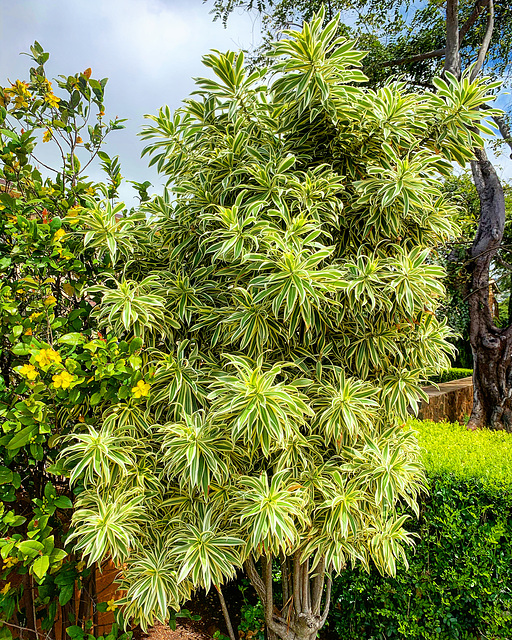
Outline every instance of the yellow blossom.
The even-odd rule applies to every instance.
[[[84,191],[89,195],[95,195],[96,191],[94,188],[95,187],[89,187]]]
[[[139,380],[134,388],[132,388],[132,394],[133,392],[135,398],[139,398],[143,396],[145,397],[148,396],[150,389],[150,384],[145,382],[144,380]]]
[[[77,145],[78,144],[81,144],[83,141],[81,137],[79,135],[76,140]]]
[[[23,96],[30,97],[30,93],[28,89],[28,83],[23,82],[18,79],[14,84],[11,83],[11,88],[5,88],[5,93],[13,95]]]
[[[42,314],[43,316],[42,312],[33,312],[29,317],[29,319],[33,322],[35,322]]]
[[[53,362],[57,363],[61,363],[62,359],[59,353],[50,348],[48,349],[42,349],[34,356],[39,365],[42,367],[52,364]]]
[[[46,129],[43,135],[43,142],[45,143],[50,141],[52,137],[52,132],[51,128],[47,128],[49,129]]]
[[[62,389],[68,388],[73,380],[74,380],[74,376],[70,374],[66,369],[59,374],[53,375],[52,378],[55,389],[56,388],[62,387]]]
[[[60,98],[59,98],[52,93],[47,93],[45,96],[45,102],[47,102],[48,103],[50,107],[57,108],[60,101]]]
[[[117,606],[114,599],[112,599],[108,601],[107,604],[108,605],[106,610],[107,612],[111,611],[115,611],[115,610]]]
[[[0,590],[0,592],[2,595],[6,595],[10,589],[11,587],[11,583],[9,582],[7,582],[4,587]]]
[[[29,327],[24,333],[24,335],[33,335],[33,333],[32,328]]]
[[[15,565],[19,562],[17,558],[15,557],[8,556],[6,559],[5,557],[3,569],[8,568],[10,568]]]
[[[26,377],[30,380],[34,380],[37,377],[38,373],[34,366],[30,364],[26,364],[19,370],[20,374]]]
[[[66,232],[61,228],[56,231],[53,237],[54,242],[60,242],[61,238],[66,235]]]

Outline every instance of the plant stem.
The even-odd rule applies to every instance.
[[[223,594],[220,585],[215,585],[216,590],[217,590],[222,610],[226,624],[230,640],[236,640],[229,614]]]

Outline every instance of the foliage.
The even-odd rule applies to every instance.
[[[70,524],[73,493],[58,458],[62,437],[78,424],[92,427],[108,404],[110,418],[123,418],[115,409],[119,399],[133,396],[131,390],[141,378],[140,340],[125,342],[101,337],[91,313],[94,303],[86,289],[101,282],[112,269],[111,255],[86,238],[98,219],[109,220],[108,250],[112,249],[109,239],[124,235],[126,223],[116,228],[112,218],[111,201],[104,202],[107,187],[89,181],[83,171],[99,154],[105,162],[108,157],[100,149],[106,134],[122,127],[119,120],[105,122],[103,100],[106,79],[96,81],[89,70],[55,81],[60,98],[53,90],[43,68],[48,56],[37,43],[31,48],[33,64],[28,82],[19,81],[0,89],[0,413],[2,431],[0,439],[1,555],[3,562],[0,578],[4,583],[1,595],[1,637],[10,638],[10,624],[21,625],[32,639],[38,626],[43,633],[57,633],[54,627],[60,606],[62,610],[60,636],[71,623],[85,632],[85,622],[96,605],[93,586],[95,567],[89,568],[73,554],[66,538]],[[62,163],[50,172],[40,146],[54,144]],[[45,166],[51,177],[43,177],[36,166]],[[78,605],[76,595],[81,588],[81,601]],[[125,248],[120,238],[116,246]]]
[[[331,20],[338,12],[342,14],[341,34],[348,38],[358,38],[361,48],[370,51],[363,68],[373,82],[384,82],[392,75],[405,76],[419,85],[429,82],[442,71],[442,56],[404,62],[406,59],[423,53],[441,49],[445,46],[445,11],[444,4],[431,0],[425,0],[413,4],[407,0],[352,0],[238,0],[211,0],[213,19],[221,19],[225,26],[231,13],[238,9],[244,9],[261,16],[263,43],[254,57],[260,64],[273,39],[288,28],[299,28],[303,20],[308,20],[324,6],[327,20]],[[502,78],[508,83],[510,79],[510,62],[512,58],[512,14],[507,2],[495,2],[495,25],[486,62],[486,72],[496,78]],[[471,64],[482,42],[486,27],[487,12],[483,10],[465,34],[461,44],[461,55],[464,69]],[[459,19],[461,27],[469,19],[475,6],[473,0],[459,0]],[[398,59],[400,64],[390,67],[385,64]]]
[[[144,130],[150,161],[168,178],[168,192],[143,206],[148,222],[147,238],[133,236],[134,258],[116,258],[116,277],[93,289],[95,316],[103,332],[118,331],[123,344],[145,340],[139,382],[130,393],[119,392],[118,421],[110,408],[101,421],[94,413],[69,436],[63,464],[87,483],[76,504],[74,535],[85,558],[111,557],[121,564],[126,614],[144,627],[165,619],[195,587],[217,588],[243,564],[263,600],[267,627],[282,637],[309,637],[322,626],[328,611],[331,576],[351,562],[375,563],[381,572],[393,574],[412,540],[395,505],[402,498],[415,512],[424,477],[413,432],[403,426],[410,407],[415,411],[424,380],[449,366],[449,329],[435,317],[444,272],[431,262],[429,248],[454,234],[455,207],[442,196],[440,176],[451,174],[453,161],[467,162],[473,146],[483,144],[480,105],[492,98],[485,82],[438,80],[439,94],[407,94],[402,84],[391,84],[377,91],[359,88],[361,55],[348,40],[336,38],[337,20],[322,29],[323,13],[273,46],[276,75],[246,71],[242,54],[212,52],[203,60],[215,77],[197,79],[197,91],[174,116],[164,107]],[[272,561],[282,564],[282,614],[274,608]],[[139,310],[165,309],[170,319],[139,323]],[[135,437],[139,446],[127,455],[121,439]],[[102,438],[94,456],[89,442]]]
[[[439,375],[430,377],[430,381],[438,384],[460,379],[467,377],[472,376],[473,372],[472,369],[455,368],[451,368],[444,371]]]
[[[423,500],[420,521],[415,529],[420,536],[415,552],[407,551],[410,569],[393,577],[382,577],[374,571],[367,573],[359,570],[343,573],[335,584],[334,606],[329,620],[328,635],[356,640],[362,638],[429,638],[474,640],[483,636],[506,640],[512,629],[512,594],[510,587],[512,580],[512,495],[511,490],[512,454],[512,435],[501,432],[469,432],[457,424],[452,425],[413,421],[413,426],[418,430],[422,456],[428,472],[430,497]]]
[[[422,450],[422,459],[430,476],[435,477],[448,474],[456,476],[460,480],[468,480],[477,479],[485,486],[487,480],[501,483],[505,485],[510,484],[512,476],[512,435],[503,432],[487,430],[473,432],[468,430],[462,425],[441,423],[412,421],[411,426],[418,431],[419,444]]]

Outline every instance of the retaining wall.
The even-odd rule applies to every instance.
[[[418,418],[422,420],[431,420],[435,422],[443,422],[443,421],[464,423],[471,413],[473,404],[473,386],[472,377],[468,377],[440,384],[438,389],[433,386],[428,386],[423,388],[429,397],[429,402],[421,402]]]

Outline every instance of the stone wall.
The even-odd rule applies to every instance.
[[[472,377],[469,377],[440,384],[438,389],[433,386],[428,386],[423,388],[429,397],[429,403],[421,402],[418,418],[422,420],[431,420],[435,422],[443,422],[443,421],[464,423],[471,413],[473,404],[473,386]]]

